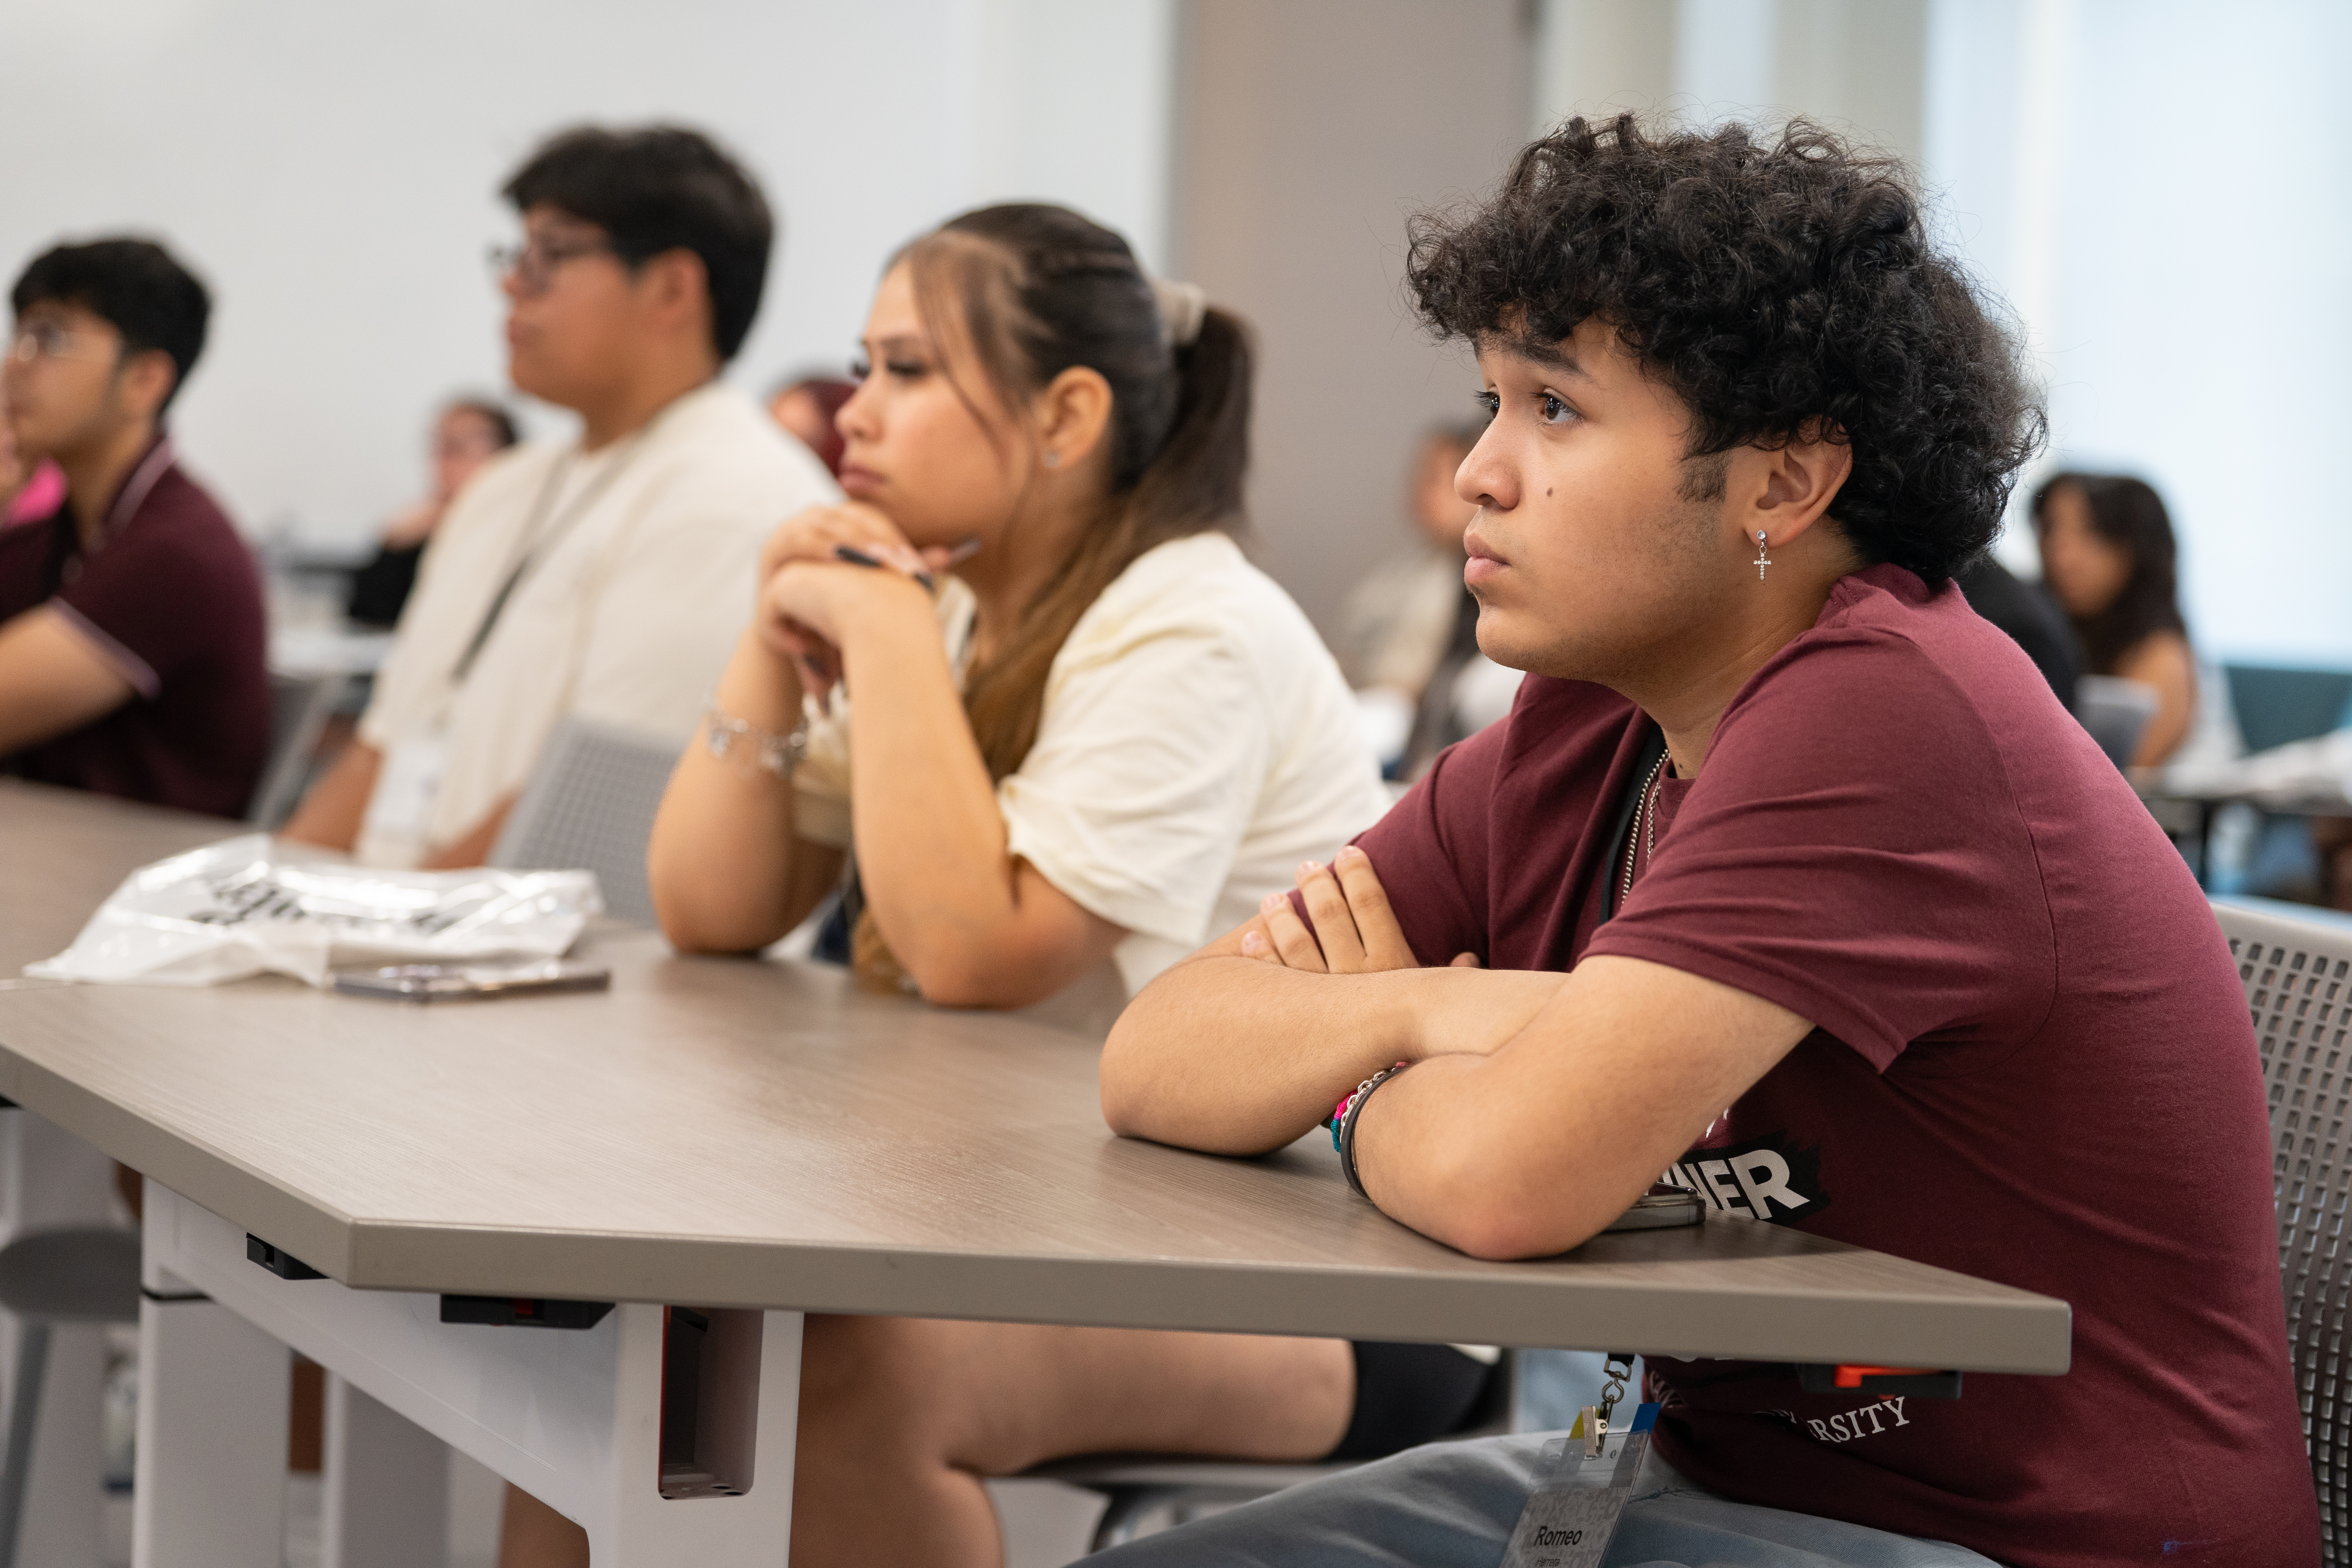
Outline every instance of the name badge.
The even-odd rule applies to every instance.
[[[1551,1439],[1545,1444],[1536,1487],[1521,1514],[1503,1560],[1503,1568],[1598,1568],[1610,1544],[1641,1466],[1659,1405],[1643,1403],[1624,1432],[1608,1434],[1593,1456],[1585,1435],[1593,1417],[1589,1407],[1569,1436]]]

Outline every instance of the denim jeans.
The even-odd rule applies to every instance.
[[[1496,1568],[1532,1486],[1544,1436],[1527,1435],[1426,1446],[1086,1558],[1101,1568],[1172,1568],[1176,1564],[1252,1568]],[[1991,1560],[1965,1548],[1794,1512],[1732,1502],[1690,1484],[1652,1452],[1646,1457],[1602,1568],[1999,1568]]]

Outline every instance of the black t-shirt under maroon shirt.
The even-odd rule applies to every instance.
[[[1726,709],[1698,777],[1663,785],[1655,844],[1619,915],[1603,924],[1604,856],[1651,722],[1601,687],[1529,677],[1509,718],[1444,754],[1430,775],[1362,840],[1423,963],[1472,951],[1491,967],[1568,969],[1588,952],[1643,959],[1727,984],[1811,1019],[1818,1027],[1729,1110],[1681,1165],[1717,1207],[2066,1300],[2074,1309],[2073,1370],[2060,1377],[1969,1374],[1957,1403],[1801,1394],[1788,1366],[1655,1358],[1661,1454],[1696,1482],[1735,1499],[1958,1542],[2019,1568],[2137,1563],[2302,1568],[2318,1560],[2316,1507],[2285,1350],[2265,1100],[2241,982],[2201,892],[2144,807],[2013,642],[1971,612],[1959,592],[1882,565],[1840,582],[1814,627],[1777,653]]]
[[[0,624],[46,604],[61,612],[134,689],[131,700],[89,725],[0,758],[0,773],[232,818],[245,812],[268,753],[272,723],[262,591],[251,553],[211,497],[178,469],[168,441],[159,441],[128,476],[112,502],[97,548],[83,551],[68,500],[50,517],[0,527]]]

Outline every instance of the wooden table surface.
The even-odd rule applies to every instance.
[[[583,946],[614,971],[612,992],[424,1007],[335,995],[270,977],[208,989],[25,985],[0,991],[0,1091],[351,1287],[1587,1348],[2056,1373],[2069,1363],[2069,1310],[2063,1302],[1767,1225],[1727,1218],[1686,1230],[1604,1237],[1555,1260],[1498,1264],[1470,1259],[1391,1222],[1348,1192],[1321,1134],[1259,1161],[1208,1157],[1111,1136],[1097,1110],[1095,1042],[1028,1022],[866,995],[828,966],[675,957],[653,933],[605,929]],[[134,866],[238,831],[236,826],[0,782],[0,967],[61,951],[105,893]]]

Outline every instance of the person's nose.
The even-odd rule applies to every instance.
[[[1474,508],[1492,507],[1499,510],[1509,510],[1517,504],[1519,488],[1516,471],[1501,451],[1491,425],[1457,468],[1454,486],[1456,497]]]
[[[834,417],[835,427],[845,440],[871,441],[878,437],[880,426],[879,413],[874,378],[870,376],[859,384],[854,393],[842,405]]]

